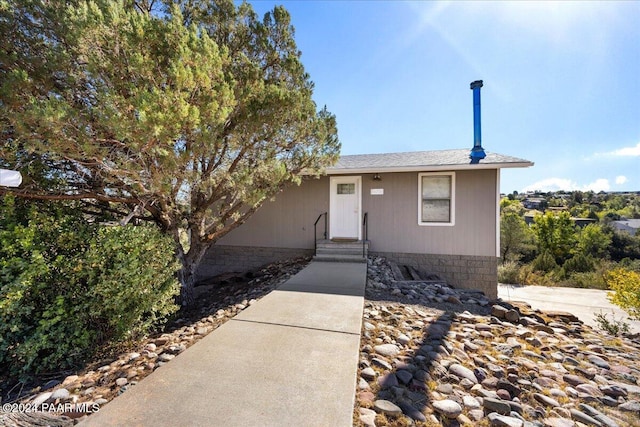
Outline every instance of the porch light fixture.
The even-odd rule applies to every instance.
[[[381,181],[381,178],[379,174],[377,173],[376,172],[373,176],[373,180],[376,181]]]

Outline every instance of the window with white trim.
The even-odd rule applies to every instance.
[[[454,205],[455,187],[455,175],[452,171],[448,173],[421,173],[418,175],[419,185],[418,225],[454,225],[455,213]]]

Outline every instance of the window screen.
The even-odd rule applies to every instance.
[[[427,176],[421,176],[421,217],[420,219],[422,223],[448,223],[452,221],[451,212],[452,186],[452,175],[429,175]]]

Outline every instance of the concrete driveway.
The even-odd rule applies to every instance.
[[[590,289],[557,287],[529,286],[498,284],[498,297],[505,301],[520,301],[529,304],[533,309],[565,311],[573,314],[586,324],[597,328],[598,324],[595,320],[595,315],[601,313],[606,314],[609,319],[623,320],[630,325],[631,332],[640,333],[640,321],[632,321],[628,319],[627,313],[618,307],[610,303],[606,296],[607,291]]]

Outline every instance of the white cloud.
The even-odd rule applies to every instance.
[[[532,191],[542,191],[546,192],[551,191],[555,191],[573,188],[576,184],[567,179],[557,178],[547,178],[530,185],[522,189],[523,192]]]
[[[609,191],[610,187],[609,181],[607,179],[601,178],[589,184],[581,186],[577,183],[568,179],[558,178],[554,177],[541,180],[526,187],[521,192],[534,191],[550,192],[555,191],[575,191],[573,190],[601,192],[602,191]]]
[[[619,185],[624,184],[628,181],[627,177],[625,176],[619,175],[621,176],[617,176],[615,180],[615,183]]]
[[[608,180],[606,179],[600,178],[602,179],[597,179],[595,182],[588,184],[585,186],[583,186],[582,191],[588,191],[590,190],[596,192],[605,191],[609,191],[610,189],[610,185]]]
[[[615,150],[611,152],[605,153],[606,154],[615,156],[630,157],[639,157],[640,155],[640,142],[634,146],[630,147],[626,147],[619,149]]]

